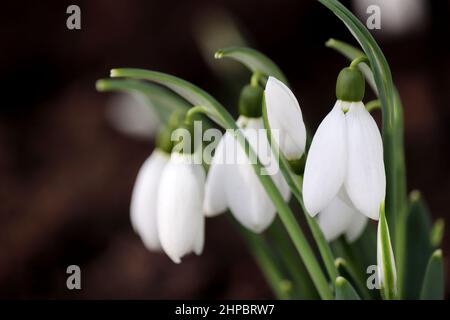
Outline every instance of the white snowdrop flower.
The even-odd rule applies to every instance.
[[[272,222],[276,214],[276,210],[258,178],[243,149],[231,133],[227,132],[222,138],[216,149],[206,181],[205,192],[204,210],[206,216],[214,216],[223,212],[228,208],[237,220],[245,227],[257,233],[264,231]],[[257,153],[263,164],[270,164],[276,166],[275,174],[271,175],[274,182],[281,192],[286,201],[290,196],[290,190],[278,167],[275,157],[272,152],[264,130],[257,134],[258,130],[264,128],[262,118],[248,118],[244,116],[240,116],[237,123],[252,147]]]
[[[283,83],[274,77],[269,77],[265,90],[265,98],[267,118],[271,130],[278,130],[278,134],[273,135],[273,138],[283,155],[289,160],[295,160],[300,159],[304,152],[306,143],[306,131],[300,107],[298,102],[291,90]]]
[[[309,214],[313,216],[327,208],[343,187],[348,196],[350,205],[363,214],[371,219],[378,220],[380,205],[385,197],[386,182],[383,158],[383,148],[381,136],[376,123],[361,101],[364,94],[364,79],[360,71],[354,68],[346,68],[339,74],[336,92],[338,99],[332,110],[325,118],[319,126],[313,138],[306,162],[303,183],[303,194],[305,206]]]
[[[191,252],[201,254],[204,244],[204,217],[202,209],[204,196],[205,173],[203,167],[195,162],[192,155],[183,153],[173,152],[169,161],[162,172],[157,199],[157,222],[159,238],[163,249],[168,256],[176,263],[180,263],[183,256]]]
[[[156,203],[161,174],[171,155],[157,148],[145,161],[140,169],[133,189],[130,208],[131,223],[135,231],[141,238],[145,246],[150,250],[159,250],[161,247],[157,230],[157,208]]]

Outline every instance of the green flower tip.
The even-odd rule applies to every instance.
[[[432,255],[433,258],[436,259],[442,259],[443,253],[442,254],[442,249],[438,249],[434,251]]]
[[[293,288],[292,283],[291,281],[285,279],[281,281],[279,285],[280,285],[280,290],[284,292],[290,292],[292,289]]]
[[[222,50],[217,50],[219,51],[215,52],[214,57],[216,59],[221,59],[223,57],[224,53]]]
[[[421,196],[421,195],[420,191],[416,190],[414,190],[410,193],[409,197],[411,202],[416,202],[420,200]]]
[[[344,277],[338,276],[336,279],[336,286],[344,286],[347,282],[347,281]]]
[[[333,38],[331,38],[325,42],[325,46],[328,47],[333,47],[336,42],[337,41]]]
[[[120,75],[120,69],[111,69],[110,73],[110,77],[119,77]]]
[[[345,266],[345,260],[343,258],[339,257],[335,259],[334,263],[336,268],[342,267]]]
[[[95,86],[97,91],[103,92],[101,91],[106,91],[107,89],[106,81],[102,79],[101,80],[97,80]]]

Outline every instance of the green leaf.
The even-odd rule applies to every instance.
[[[306,238],[298,224],[292,211],[285,202],[280,192],[270,176],[262,174],[264,167],[261,163],[255,152],[243,135],[242,131],[238,128],[233,118],[219,102],[210,95],[195,85],[179,78],[166,74],[158,72],[140,69],[115,69],[111,70],[111,77],[127,77],[156,82],[171,89],[196,106],[203,106],[207,111],[207,115],[214,121],[225,129],[233,129],[234,135],[249,158],[258,160],[252,166],[260,181],[274,205],[284,225],[307,269],[322,299],[332,299],[333,296],[325,277],[316,258]]]
[[[431,233],[430,240],[431,244],[433,247],[437,247],[441,246],[445,228],[445,221],[441,218],[434,223]]]
[[[425,276],[423,283],[421,294],[421,300],[440,300],[444,299],[444,286],[445,284],[444,279],[444,275],[442,250],[438,249],[432,255],[428,263]]]
[[[369,300],[372,298],[366,285],[366,282],[358,276],[358,272],[355,269],[351,261],[347,261],[342,258],[336,258],[335,263],[336,267],[341,275],[350,281],[352,285],[356,287],[357,291],[365,300]]]
[[[407,299],[419,299],[420,295],[422,281],[425,273],[427,263],[432,251],[430,241],[431,221],[428,209],[421,195],[418,191],[413,191],[410,195],[409,211],[407,220],[406,261],[406,266],[414,266],[404,269],[404,292],[402,296]]]
[[[395,299],[397,294],[397,275],[394,256],[393,252],[389,233],[389,229],[385,215],[384,207],[384,203],[382,203],[380,211],[380,217],[378,225],[377,247],[378,265],[379,267],[381,264],[381,274],[378,275],[380,279],[381,283],[381,288],[385,299],[390,300]]]
[[[287,80],[283,73],[277,65],[269,58],[265,55],[256,50],[250,48],[244,47],[228,47],[230,48],[219,49],[215,54],[215,59],[229,58],[237,61],[242,63],[250,70],[254,73],[257,72],[262,73],[268,76],[273,76],[286,84],[288,84]]]
[[[171,115],[175,110],[186,111],[190,107],[189,103],[172,92],[171,91],[157,85],[130,79],[101,79],[96,82],[96,87],[99,92],[112,91],[120,91],[128,93],[137,93],[142,95],[147,99],[149,106],[155,109],[156,113],[162,122],[166,123],[169,119]]]
[[[340,276],[336,278],[335,285],[336,289],[335,298],[337,300],[361,300],[361,299],[355,290],[349,282],[343,277]]]

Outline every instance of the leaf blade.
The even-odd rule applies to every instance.
[[[264,74],[268,76],[273,76],[279,80],[287,84],[287,79],[279,67],[269,58],[265,55],[258,51],[254,49],[246,47],[230,47],[226,48],[220,49],[215,53],[215,59],[229,58],[239,62],[246,66],[250,71],[255,72],[259,72]]]
[[[444,276],[443,263],[442,250],[438,249],[431,256],[428,264],[427,269],[423,283],[421,294],[421,300],[442,300],[444,297]]]

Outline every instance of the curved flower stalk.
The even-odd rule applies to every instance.
[[[276,215],[276,209],[260,182],[256,173],[253,169],[243,149],[233,137],[233,133],[227,131],[217,146],[206,181],[204,208],[205,215],[210,217],[218,215],[229,208],[234,217],[244,226],[256,233],[260,233],[269,227]],[[289,199],[290,195],[289,188],[280,172],[264,131],[263,121],[261,117],[261,109],[262,93],[260,87],[248,86],[243,89],[240,99],[240,116],[236,123],[251,146],[256,151],[262,163],[271,165],[273,171],[271,177],[285,200]]]

